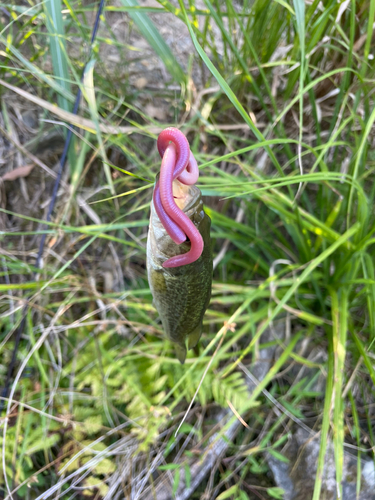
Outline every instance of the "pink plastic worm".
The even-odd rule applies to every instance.
[[[184,134],[174,127],[168,127],[158,136],[157,145],[162,161],[160,174],[160,178],[155,187],[153,197],[154,205],[159,218],[170,237],[177,244],[181,244],[188,237],[191,243],[191,248],[187,253],[175,256],[164,262],[163,267],[167,268],[176,267],[189,264],[197,260],[202,253],[204,244],[202,237],[194,224],[184,212],[177,206],[174,200],[172,184],[173,180],[177,179],[182,183],[188,185],[195,184],[199,176],[199,172],[196,160],[190,150],[189,144]]]

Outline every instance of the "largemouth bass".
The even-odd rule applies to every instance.
[[[191,220],[203,238],[204,246],[202,254],[195,262],[177,267],[164,268],[163,263],[173,256],[183,254],[189,251],[191,242],[187,241],[179,245],[175,243],[167,233],[156,212],[153,201],[151,205],[151,212],[147,246],[147,267],[149,284],[154,299],[154,303],[161,319],[166,337],[174,343],[177,356],[180,362],[184,363],[186,356],[186,340],[190,349],[195,347],[201,335],[203,317],[210,301],[213,266],[210,233],[211,220],[204,211],[200,190],[194,185],[185,185],[176,180],[173,183],[173,194],[177,205]]]

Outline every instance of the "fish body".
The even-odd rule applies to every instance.
[[[194,185],[186,186],[175,180],[173,184],[173,193],[179,206],[195,225],[203,238],[204,246],[202,254],[195,262],[178,267],[164,268],[163,263],[173,256],[189,252],[191,242],[187,241],[179,245],[174,242],[167,233],[157,214],[153,202],[151,206],[151,212],[147,246],[147,267],[149,284],[154,300],[154,304],[161,319],[166,337],[174,343],[178,359],[184,364],[186,356],[186,340],[188,340],[188,349],[193,348],[197,343],[201,335],[203,317],[210,301],[213,266],[210,233],[211,220],[204,211],[200,190]]]

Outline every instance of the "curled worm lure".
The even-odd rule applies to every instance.
[[[167,338],[174,343],[178,359],[183,363],[186,357],[186,339],[189,349],[196,345],[201,335],[203,317],[210,301],[212,277],[212,255],[210,241],[210,219],[204,211],[200,191],[195,185],[199,175],[198,165],[190,149],[188,141],[182,132],[175,128],[169,127],[158,136],[157,147],[162,160],[160,173],[157,178],[154,188],[147,245],[147,268],[150,287]]]

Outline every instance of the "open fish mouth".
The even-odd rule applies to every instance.
[[[148,238],[148,246],[150,246],[150,255],[155,255],[161,266],[166,261],[172,257],[183,254],[189,251],[190,247],[190,243],[188,239],[181,244],[177,244],[171,239],[159,218],[155,209],[154,202],[151,206],[150,228]],[[204,217],[208,217],[204,211],[200,188],[194,185],[185,185],[176,180],[173,183],[173,195],[178,206],[190,219],[199,230],[200,223],[203,221]],[[159,180],[157,176],[156,182]]]
[[[174,180],[172,185],[173,189],[173,195],[176,203],[179,208],[186,213],[193,208],[199,201],[201,197],[201,193],[198,187],[194,185],[186,185],[177,180]]]

